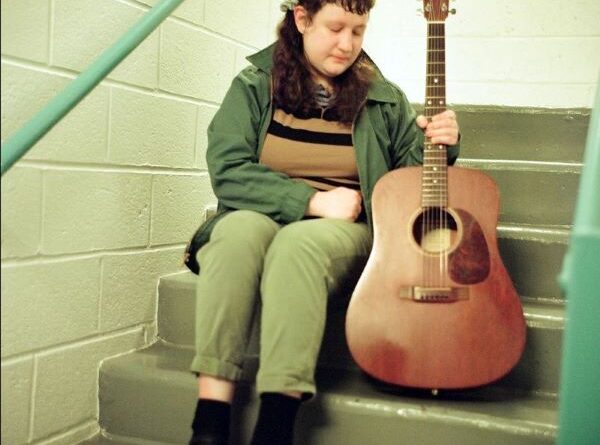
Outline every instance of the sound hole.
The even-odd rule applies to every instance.
[[[423,210],[415,220],[413,227],[413,236],[416,242],[425,252],[435,254],[449,251],[457,240],[457,225],[456,221],[450,213],[441,207],[430,207]]]

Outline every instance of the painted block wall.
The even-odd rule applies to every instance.
[[[156,338],[157,283],[160,276],[182,271],[183,248],[203,216],[204,208],[215,201],[207,176],[204,157],[206,128],[234,74],[245,65],[244,57],[271,40],[272,21],[279,15],[277,4],[268,0],[254,0],[242,10],[234,0],[188,0],[120,65],[120,66],[2,178],[2,341],[2,421],[1,442],[8,445],[37,444],[73,444],[98,432],[98,370],[101,360],[151,344]],[[2,142],[13,133],[158,1],[114,0],[1,0],[2,58]]]
[[[205,165],[205,130],[235,73],[246,65],[244,57],[273,40],[273,28],[280,17],[279,0],[188,0],[99,86],[2,178],[2,344],[2,444],[72,444],[98,431],[97,377],[100,360],[150,344],[156,337],[157,277],[182,271],[182,250],[208,204],[214,203]],[[599,8],[596,0],[558,0],[548,12],[542,0],[507,0],[500,6],[472,0],[458,1],[459,14],[448,20],[448,100],[454,103],[557,107],[589,107],[600,64]],[[2,141],[7,139],[158,0],[1,0]],[[415,13],[420,3],[379,0],[373,12],[365,47],[387,76],[404,88],[413,102],[422,100],[424,61],[424,20]]]
[[[595,0],[507,0],[503,1],[455,0],[449,5],[457,11],[446,19],[447,101],[451,104],[497,105],[552,108],[588,108],[592,106],[595,88],[600,79],[600,2]],[[402,87],[412,102],[422,103],[424,99],[425,81],[426,22],[422,14],[415,12],[423,7],[423,1],[379,0],[372,12],[364,47],[380,67],[385,75]]]

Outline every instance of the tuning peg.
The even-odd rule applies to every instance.
[[[449,13],[454,15],[455,13],[456,15],[456,10],[455,8],[451,8],[453,9],[449,10]]]

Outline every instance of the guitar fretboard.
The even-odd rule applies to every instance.
[[[446,110],[445,52],[445,22],[428,22],[426,78],[426,88],[424,114],[428,119]],[[427,137],[425,141],[424,154],[422,188],[422,207],[447,207],[447,150],[445,145],[432,144]]]

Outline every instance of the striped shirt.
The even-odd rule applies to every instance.
[[[328,116],[328,100],[317,95],[316,102],[322,108],[316,110],[308,116],[297,117],[279,108],[275,109],[271,122],[268,128],[259,161],[274,170],[282,172],[295,179],[304,181],[319,191],[326,191],[341,186],[359,190],[358,173],[352,139],[352,127],[348,124],[342,124]]]

